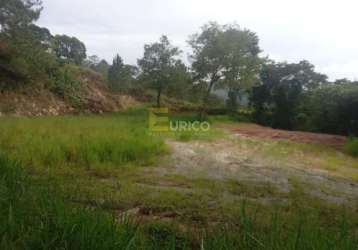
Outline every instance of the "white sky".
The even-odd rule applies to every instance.
[[[316,65],[317,70],[328,75],[330,79],[343,78],[358,79],[358,0],[222,0],[43,0],[45,8],[39,21],[39,25],[47,27],[54,34],[65,34],[77,37],[87,45],[88,55],[95,54],[111,62],[113,55],[118,53],[123,57],[126,63],[135,64],[137,58],[142,56],[144,44],[156,41],[163,34],[168,35],[170,40],[187,53],[189,49],[186,43],[189,35],[199,31],[200,27],[209,21],[217,21],[222,24],[234,22],[257,33],[260,39],[260,45],[263,51],[263,55],[267,55],[273,59],[294,62],[305,59]]]

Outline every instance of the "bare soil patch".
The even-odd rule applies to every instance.
[[[297,152],[285,158],[273,158],[265,152],[272,147],[275,147],[275,141],[264,143],[266,142],[253,141],[240,135],[233,135],[228,139],[221,139],[214,142],[197,141],[187,142],[167,141],[172,151],[169,167],[167,171],[193,178],[205,178],[224,182],[230,180],[238,183],[244,185],[244,195],[263,201],[270,199],[279,198],[282,200],[297,189],[297,184],[304,194],[306,194],[336,204],[343,204],[354,207],[358,201],[358,183],[348,177],[344,177],[334,171],[329,171],[324,166],[312,167],[313,160],[321,156],[313,155],[307,155]],[[339,168],[350,168],[347,166],[343,165]],[[358,171],[355,169],[349,169],[352,171]]]
[[[259,138],[270,139],[283,140],[287,140],[306,143],[314,143],[328,145],[337,146],[341,146],[346,142],[347,138],[344,136],[326,134],[305,132],[295,131],[290,131],[275,129],[270,128],[254,124],[244,123],[239,124],[222,124],[218,126],[223,128],[228,129],[234,133],[249,136]]]
[[[47,89],[41,88],[32,88],[31,86],[27,86],[14,90],[0,91],[0,116],[6,115],[7,116],[56,116],[69,114],[88,113],[107,113],[116,112],[139,105],[139,104],[133,97],[119,93],[112,93],[103,82],[103,80],[95,75],[85,75],[81,77],[82,86],[82,90],[79,94],[81,97],[81,105],[77,106],[68,99],[60,97]]]

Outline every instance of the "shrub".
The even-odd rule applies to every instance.
[[[69,65],[65,64],[65,65],[57,69],[52,79],[53,83],[53,87],[51,89],[53,92],[63,98],[68,99],[73,106],[79,108],[81,107],[82,101],[81,95],[82,85],[79,79],[80,77],[80,69],[73,65]]]

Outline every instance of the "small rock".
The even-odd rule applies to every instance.
[[[138,208],[135,208],[128,210],[122,213],[122,215],[127,216],[132,216],[137,215],[140,211],[140,209]]]

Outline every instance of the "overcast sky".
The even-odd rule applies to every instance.
[[[186,52],[182,57],[186,57],[189,49],[186,43],[189,35],[199,31],[200,27],[209,21],[217,21],[222,24],[235,22],[241,26],[256,32],[260,39],[260,45],[264,54],[275,60],[294,62],[305,59],[316,65],[317,70],[328,75],[331,80],[346,77],[352,79],[358,79],[358,0],[203,0],[43,0],[44,10],[38,24],[50,29],[53,34],[65,34],[77,37],[86,44],[89,56],[95,54],[110,61],[115,53],[119,53],[124,59],[126,63],[135,64],[137,58],[142,56],[144,44],[156,41],[163,34],[167,34],[172,42]]]

